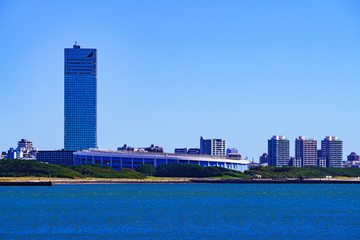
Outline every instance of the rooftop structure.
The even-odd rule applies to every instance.
[[[164,149],[162,147],[156,146],[153,144],[152,143],[150,147],[141,148],[137,148],[129,146],[126,144],[123,145],[125,146],[117,148],[118,151],[124,151],[122,150],[137,152],[164,152]]]
[[[200,149],[198,148],[176,148],[174,151],[175,154],[200,154]]]

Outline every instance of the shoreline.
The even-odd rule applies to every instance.
[[[102,184],[190,184],[213,183],[250,184],[360,184],[360,179],[306,179],[302,180],[298,179],[218,179],[184,178],[182,179],[138,179],[140,180],[134,179],[48,179],[30,180],[14,179],[0,180],[0,186],[42,186],[65,185]]]

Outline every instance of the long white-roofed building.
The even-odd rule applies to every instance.
[[[152,152],[119,151],[91,149],[82,151],[74,152],[74,165],[89,164],[96,164],[104,166],[109,166],[116,170],[119,170],[123,168],[134,169],[138,166],[144,164],[148,164],[156,167],[162,164],[169,164],[173,163],[186,164],[194,164],[206,167],[209,166],[218,167],[222,167],[242,172],[249,169],[249,160],[239,159],[231,159],[224,157],[206,155],[176,154]]]

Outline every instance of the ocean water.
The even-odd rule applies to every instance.
[[[335,185],[307,184],[115,184],[113,185],[56,185],[52,187],[0,187],[0,239],[360,239],[360,185],[343,184]]]

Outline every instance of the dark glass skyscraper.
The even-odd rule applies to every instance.
[[[66,151],[78,151],[92,148],[96,148],[97,144],[97,78],[97,49],[88,49],[82,48],[76,44],[71,48],[65,48],[64,55],[64,65],[65,69],[64,76],[64,147]]]

